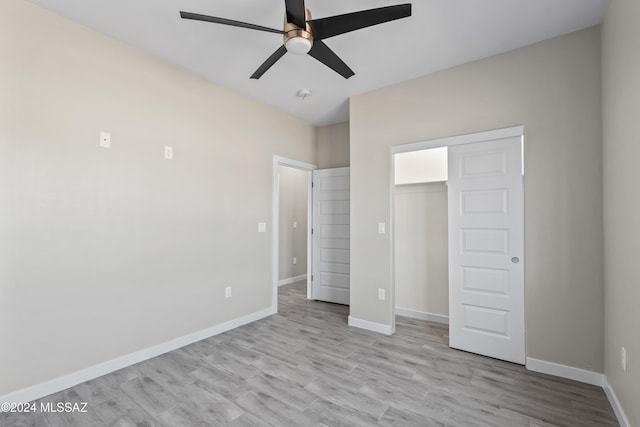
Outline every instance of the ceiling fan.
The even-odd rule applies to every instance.
[[[284,43],[251,75],[251,79],[258,79],[283,56],[288,52],[296,54],[308,54],[347,79],[355,74],[322,40],[345,33],[375,25],[411,16],[411,4],[403,4],[377,8],[312,20],[310,11],[305,6],[304,0],[285,0],[285,14],[283,31],[276,29],[228,19],[181,11],[181,18],[215,23],[274,33],[283,35]]]

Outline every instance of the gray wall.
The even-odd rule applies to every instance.
[[[350,100],[351,217],[351,317],[391,325],[394,300],[377,301],[377,288],[391,289],[391,234],[377,234],[377,222],[390,222],[390,146],[523,124],[525,128],[525,224],[527,356],[599,372],[603,372],[603,266],[601,145],[600,31],[595,27],[357,96]]]
[[[605,355],[606,363],[605,372],[627,415],[632,426],[640,426],[640,338],[640,311],[637,306],[640,299],[640,273],[637,266],[640,252],[640,194],[637,189],[640,178],[637,160],[640,155],[640,53],[638,49],[640,38],[640,3],[636,0],[611,0],[603,26],[603,53],[602,68],[603,72],[604,178],[605,274]],[[621,346],[626,348],[628,353],[627,372],[621,369]]]
[[[314,129],[299,120],[256,103],[21,0],[0,1],[0,269],[0,395],[29,386],[197,331],[271,306],[271,207],[272,155],[314,162]],[[111,131],[113,149],[98,149],[98,132]],[[174,161],[163,160],[163,145],[174,145]],[[269,223],[268,233],[258,234],[256,224],[262,221]],[[233,298],[224,300],[224,286],[233,286]]]
[[[395,208],[395,307],[426,313],[448,316],[448,207],[447,188],[444,182],[432,182],[416,184],[400,185],[395,186],[394,204]]]
[[[308,180],[309,172],[289,167],[279,166],[279,194],[280,198],[279,211],[280,220],[279,225],[279,280],[287,279],[307,274],[307,226]],[[293,257],[297,257],[297,264],[293,265]],[[297,228],[293,228],[294,220],[297,224]]]
[[[340,123],[316,128],[315,132],[316,144],[316,153],[317,165],[319,169],[343,167],[347,167],[350,163],[349,156],[349,122]]]

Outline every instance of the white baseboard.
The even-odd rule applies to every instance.
[[[387,335],[391,335],[395,332],[390,325],[383,324],[369,321],[349,316],[348,319],[348,325],[358,328],[372,331],[380,333]]]
[[[546,361],[532,358],[526,358],[526,368],[532,371],[556,376],[581,382],[597,386],[603,387],[604,381],[604,374],[578,368]]]
[[[410,309],[397,307],[395,309],[395,314],[401,316],[417,319],[429,321],[444,324],[449,324],[449,317],[445,315],[441,315]]]
[[[279,280],[278,285],[279,286],[281,286],[296,283],[305,280],[307,280],[307,275],[305,274],[285,279],[283,279]]]
[[[269,308],[234,319],[206,329],[202,330],[141,350],[62,376],[57,378],[10,393],[0,397],[0,403],[9,402],[30,402],[90,380],[168,352],[219,334],[266,317],[276,313],[273,306]]]
[[[603,388],[606,394],[614,412],[621,427],[632,427],[616,395],[613,389],[609,383],[607,378],[605,374],[603,384]]]

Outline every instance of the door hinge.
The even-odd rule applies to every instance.
[[[311,184],[312,188],[314,187],[314,183],[313,180]]]
[[[314,230],[312,227],[311,231],[312,235],[314,234]]]
[[[311,281],[315,280],[314,279],[313,273],[311,276]]]

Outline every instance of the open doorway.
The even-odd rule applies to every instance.
[[[436,148],[396,154],[394,158],[395,182],[394,202],[395,214],[394,230],[395,248],[395,296],[396,314],[408,317],[448,324],[448,252],[447,147]]]
[[[279,165],[279,265],[278,286],[296,283],[307,279],[307,251],[308,239],[307,232],[308,200],[308,176],[311,172],[287,166]]]
[[[309,298],[311,283],[312,249],[311,245],[312,201],[312,170],[317,169],[315,165],[302,162],[274,155],[273,164],[272,206],[273,210],[272,261],[272,312],[278,312],[278,287],[303,281],[307,281],[307,294]]]

